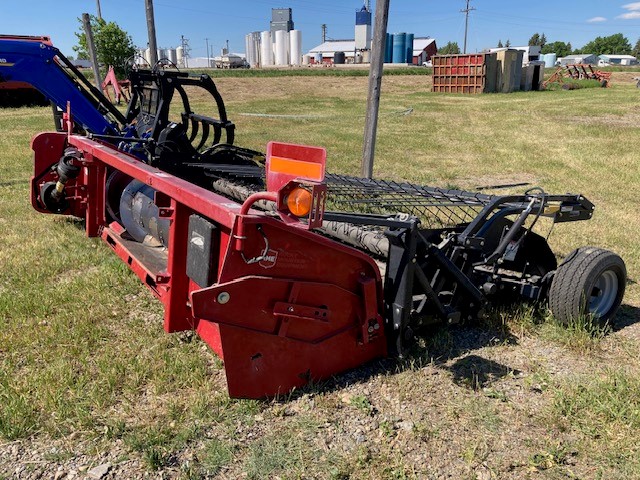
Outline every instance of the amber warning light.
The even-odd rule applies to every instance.
[[[277,192],[277,209],[282,220],[290,224],[296,224],[310,229],[321,226],[326,197],[326,187],[324,183],[326,159],[326,150],[322,148],[274,142],[270,142],[267,147],[266,166],[267,188],[268,192]],[[301,219],[305,220],[304,224]]]

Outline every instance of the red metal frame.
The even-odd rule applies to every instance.
[[[46,212],[39,198],[40,184],[57,179],[52,169],[67,146],[76,147],[83,155],[80,175],[66,184],[66,198],[70,207],[63,213],[85,218],[87,236],[100,236],[165,305],[164,327],[167,332],[194,329],[224,361],[230,396],[254,398],[284,394],[311,381],[318,381],[386,354],[386,342],[382,325],[382,287],[379,269],[369,256],[302,228],[298,228],[249,208],[150,166],[107,145],[79,136],[44,132],[33,139],[34,175],[31,181],[33,207],[40,212]],[[154,188],[160,216],[170,219],[169,245],[165,252],[123,239],[123,226],[115,222],[107,223],[105,204],[107,172],[117,170]],[[202,288],[186,275],[189,216],[198,214],[213,223],[219,230],[218,272],[215,284]],[[238,237],[242,237],[242,249],[237,248]]]

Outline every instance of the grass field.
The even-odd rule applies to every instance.
[[[30,138],[53,125],[48,108],[0,109],[0,478],[51,478],[59,471],[77,478],[96,465],[110,463],[108,478],[275,478],[457,478],[468,479],[577,478],[640,479],[640,288],[637,283],[640,266],[640,222],[635,195],[640,189],[640,161],[637,146],[640,131],[639,94],[630,74],[614,73],[612,88],[474,96],[430,94],[430,77],[394,75],[384,79],[377,147],[375,176],[466,188],[524,181],[556,193],[580,192],[597,205],[593,221],[556,226],[549,241],[560,257],[581,245],[593,244],[614,250],[625,259],[630,279],[624,304],[612,329],[597,332],[578,326],[566,330],[554,324],[545,310],[527,307],[511,312],[497,312],[487,324],[434,330],[406,362],[380,361],[281,400],[264,402],[228,399],[222,365],[196,336],[164,334],[160,306],[101,241],[85,238],[82,224],[72,219],[36,214],[29,205]],[[216,80],[238,132],[237,144],[262,151],[270,140],[326,146],[330,171],[357,174],[361,155],[367,79],[359,76],[220,78]]]

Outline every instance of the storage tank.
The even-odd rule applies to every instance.
[[[405,45],[406,51],[406,55],[405,57],[406,63],[411,64],[413,63],[413,52],[414,34],[411,33],[406,35],[406,41]]]
[[[290,65],[300,65],[302,58],[302,32],[299,30],[292,30],[289,32],[290,46]]]
[[[184,64],[184,50],[182,46],[178,46],[176,50],[177,65],[179,66],[183,66]]]
[[[392,62],[393,54],[393,35],[388,33],[387,32],[386,37],[385,48],[384,63],[390,63]]]
[[[157,59],[160,60],[166,58],[167,58],[166,51],[165,49],[158,49],[157,52]]]
[[[310,64],[311,56],[308,54],[304,54],[302,57],[302,64],[304,65],[308,65]]]
[[[144,52],[144,57],[147,63],[150,64],[151,64],[151,52],[150,48],[146,48]]]
[[[288,36],[287,32],[283,30],[277,30],[275,33],[275,64],[280,66],[284,65],[288,65],[288,49],[289,45]]]
[[[393,35],[393,44],[392,63],[406,63],[406,33],[398,33]]]
[[[261,38],[260,42],[261,44],[261,53],[260,57],[261,67],[269,66],[273,65],[273,47],[271,37],[271,32],[267,31],[263,31],[261,34]]]
[[[557,54],[555,53],[550,53],[544,55],[545,68],[551,68],[555,67],[557,60]]]
[[[249,34],[245,35],[245,57],[248,64],[251,65],[253,59],[252,54],[251,36],[252,35]]]
[[[322,64],[323,62],[323,55],[320,51],[315,54],[314,61],[317,64]]]
[[[169,61],[170,60],[173,64],[177,65],[178,61],[177,60],[177,54],[176,49],[167,49]]]
[[[344,52],[335,52],[334,55],[334,61],[333,63],[337,65],[342,64],[346,63],[345,62],[346,57]]]

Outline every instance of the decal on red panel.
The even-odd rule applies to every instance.
[[[276,264],[278,256],[278,252],[274,250],[270,249],[267,253],[259,263],[260,266],[266,269],[273,268]]]

